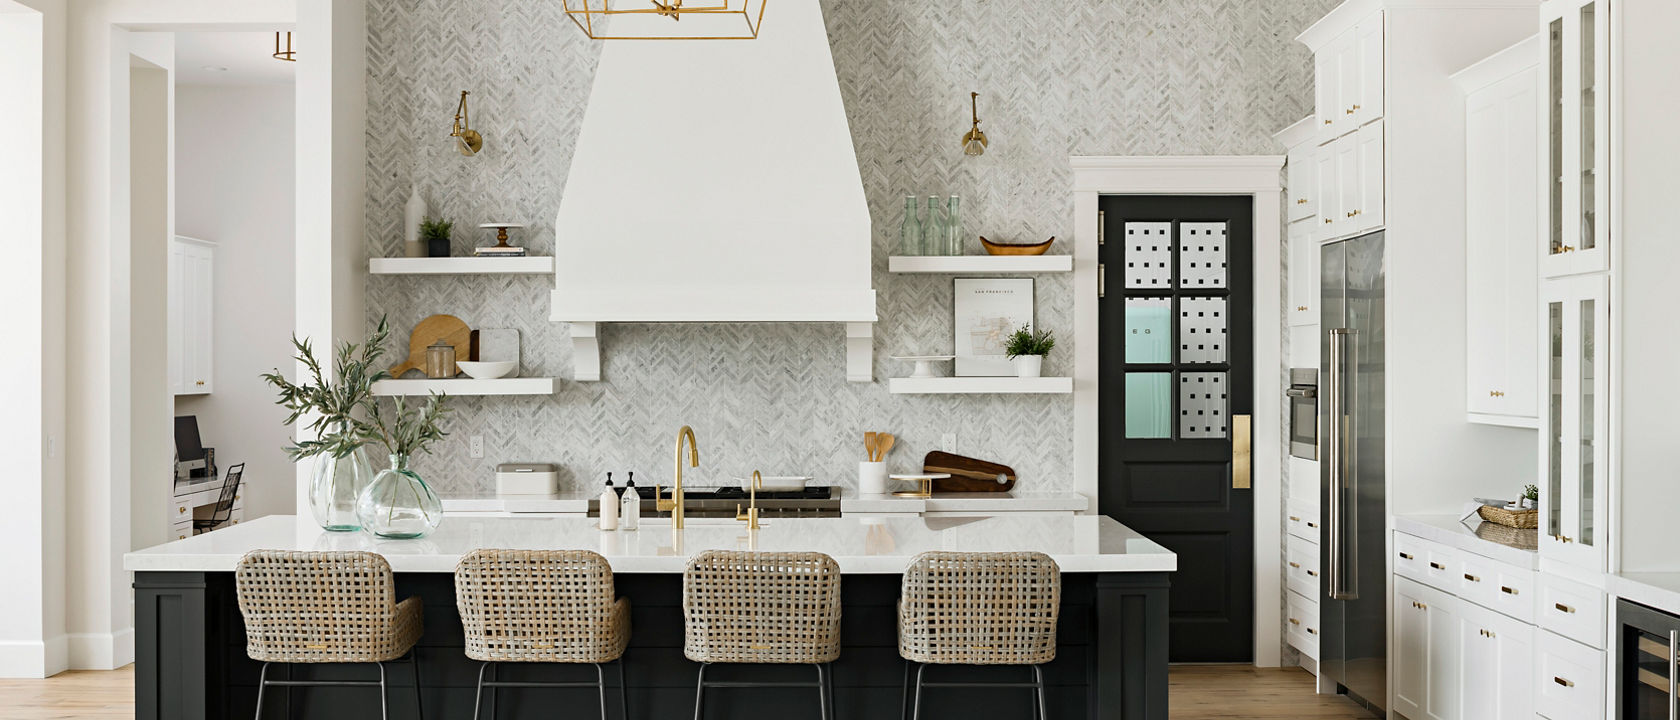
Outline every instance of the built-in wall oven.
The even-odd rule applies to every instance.
[[[1621,720],[1674,720],[1680,717],[1680,693],[1676,690],[1680,682],[1680,617],[1624,600],[1619,600],[1617,605],[1619,633],[1617,672],[1617,711],[1615,717]]]
[[[1291,384],[1286,393],[1290,408],[1290,442],[1291,454],[1296,457],[1312,460],[1318,460],[1318,407],[1317,398],[1318,370],[1310,368],[1295,368],[1290,371]]]

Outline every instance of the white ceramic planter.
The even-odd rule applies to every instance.
[[[1043,355],[1022,355],[1014,358],[1011,361],[1019,378],[1037,378],[1041,376]]]

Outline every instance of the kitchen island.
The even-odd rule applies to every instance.
[[[741,524],[691,524],[681,531],[647,519],[639,531],[602,532],[586,518],[448,518],[432,535],[416,540],[384,540],[362,533],[325,533],[304,517],[272,516],[125,555],[125,569],[135,574],[137,718],[146,719],[248,718],[254,709],[259,664],[248,659],[232,577],[237,560],[250,550],[366,550],[384,555],[395,573],[398,596],[423,598],[425,633],[416,651],[427,718],[470,718],[477,664],[464,657],[452,575],[459,557],[476,548],[587,549],[602,553],[614,568],[617,591],[632,604],[632,637],[625,657],[632,719],[691,717],[696,665],[682,657],[681,576],[690,555],[709,549],[824,552],[834,557],[843,572],[843,650],[833,672],[840,718],[886,718],[899,712],[904,667],[897,654],[895,607],[902,570],[916,554],[927,551],[1043,551],[1059,563],[1064,585],[1057,660],[1044,667],[1052,718],[1167,718],[1167,591],[1176,555],[1108,517],[876,518],[778,519],[750,532]],[[313,688],[292,693],[270,693],[264,711],[270,717],[349,718],[378,717],[376,694],[361,688]],[[926,718],[1030,717],[1030,692],[1017,689],[928,691],[923,712]],[[708,717],[816,717],[815,692],[781,688],[708,693]],[[498,718],[553,717],[556,706],[595,716],[595,693],[588,689],[505,690],[496,709]],[[551,666],[504,668],[503,678],[594,679],[591,666]],[[950,668],[950,679],[1018,681],[1027,677],[1022,668]],[[373,671],[367,666],[297,667],[298,678],[368,679]],[[412,691],[392,689],[392,718],[413,717]],[[781,679],[788,668],[731,668],[752,680]],[[392,672],[393,689],[411,682],[409,672]]]

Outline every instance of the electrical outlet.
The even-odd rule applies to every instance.
[[[470,437],[469,444],[469,454],[472,459],[482,459],[484,456],[484,440],[483,436],[475,435]]]
[[[956,454],[957,450],[957,437],[955,433],[944,433],[941,437],[941,447],[942,451],[947,453]]]

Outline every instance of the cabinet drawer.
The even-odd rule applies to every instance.
[[[1428,541],[1403,533],[1396,532],[1393,537],[1394,554],[1392,561],[1395,574],[1421,582],[1428,581],[1424,571],[1427,556],[1426,547]]]
[[[1288,643],[1304,654],[1316,660],[1319,656],[1319,620],[1318,603],[1295,592],[1291,591],[1286,593],[1286,638]]]
[[[1541,628],[1595,648],[1603,648],[1605,643],[1605,592],[1586,585],[1548,575],[1538,577],[1538,604],[1536,609],[1538,624]]]
[[[1456,550],[1438,543],[1402,533],[1396,532],[1394,536],[1395,557],[1394,568],[1396,573],[1433,587],[1455,593],[1458,587],[1455,571],[1459,563]]]
[[[1460,597],[1476,604],[1530,624],[1534,623],[1534,606],[1536,594],[1534,590],[1535,572],[1470,553],[1461,552],[1457,572],[1457,586],[1454,592]]]
[[[1550,720],[1601,720],[1604,716],[1604,652],[1542,630],[1538,634],[1535,684],[1537,701],[1541,714]]]
[[[1286,576],[1288,588],[1309,598],[1317,598],[1319,594],[1320,555],[1318,546],[1295,536],[1289,536],[1286,541]]]
[[[1316,503],[1311,503],[1298,499],[1291,498],[1287,503],[1286,526],[1289,534],[1315,544],[1319,542],[1320,537],[1318,508]]]
[[[191,520],[189,517],[186,521],[172,523],[168,537],[169,541],[185,539],[193,536],[193,529]]]

